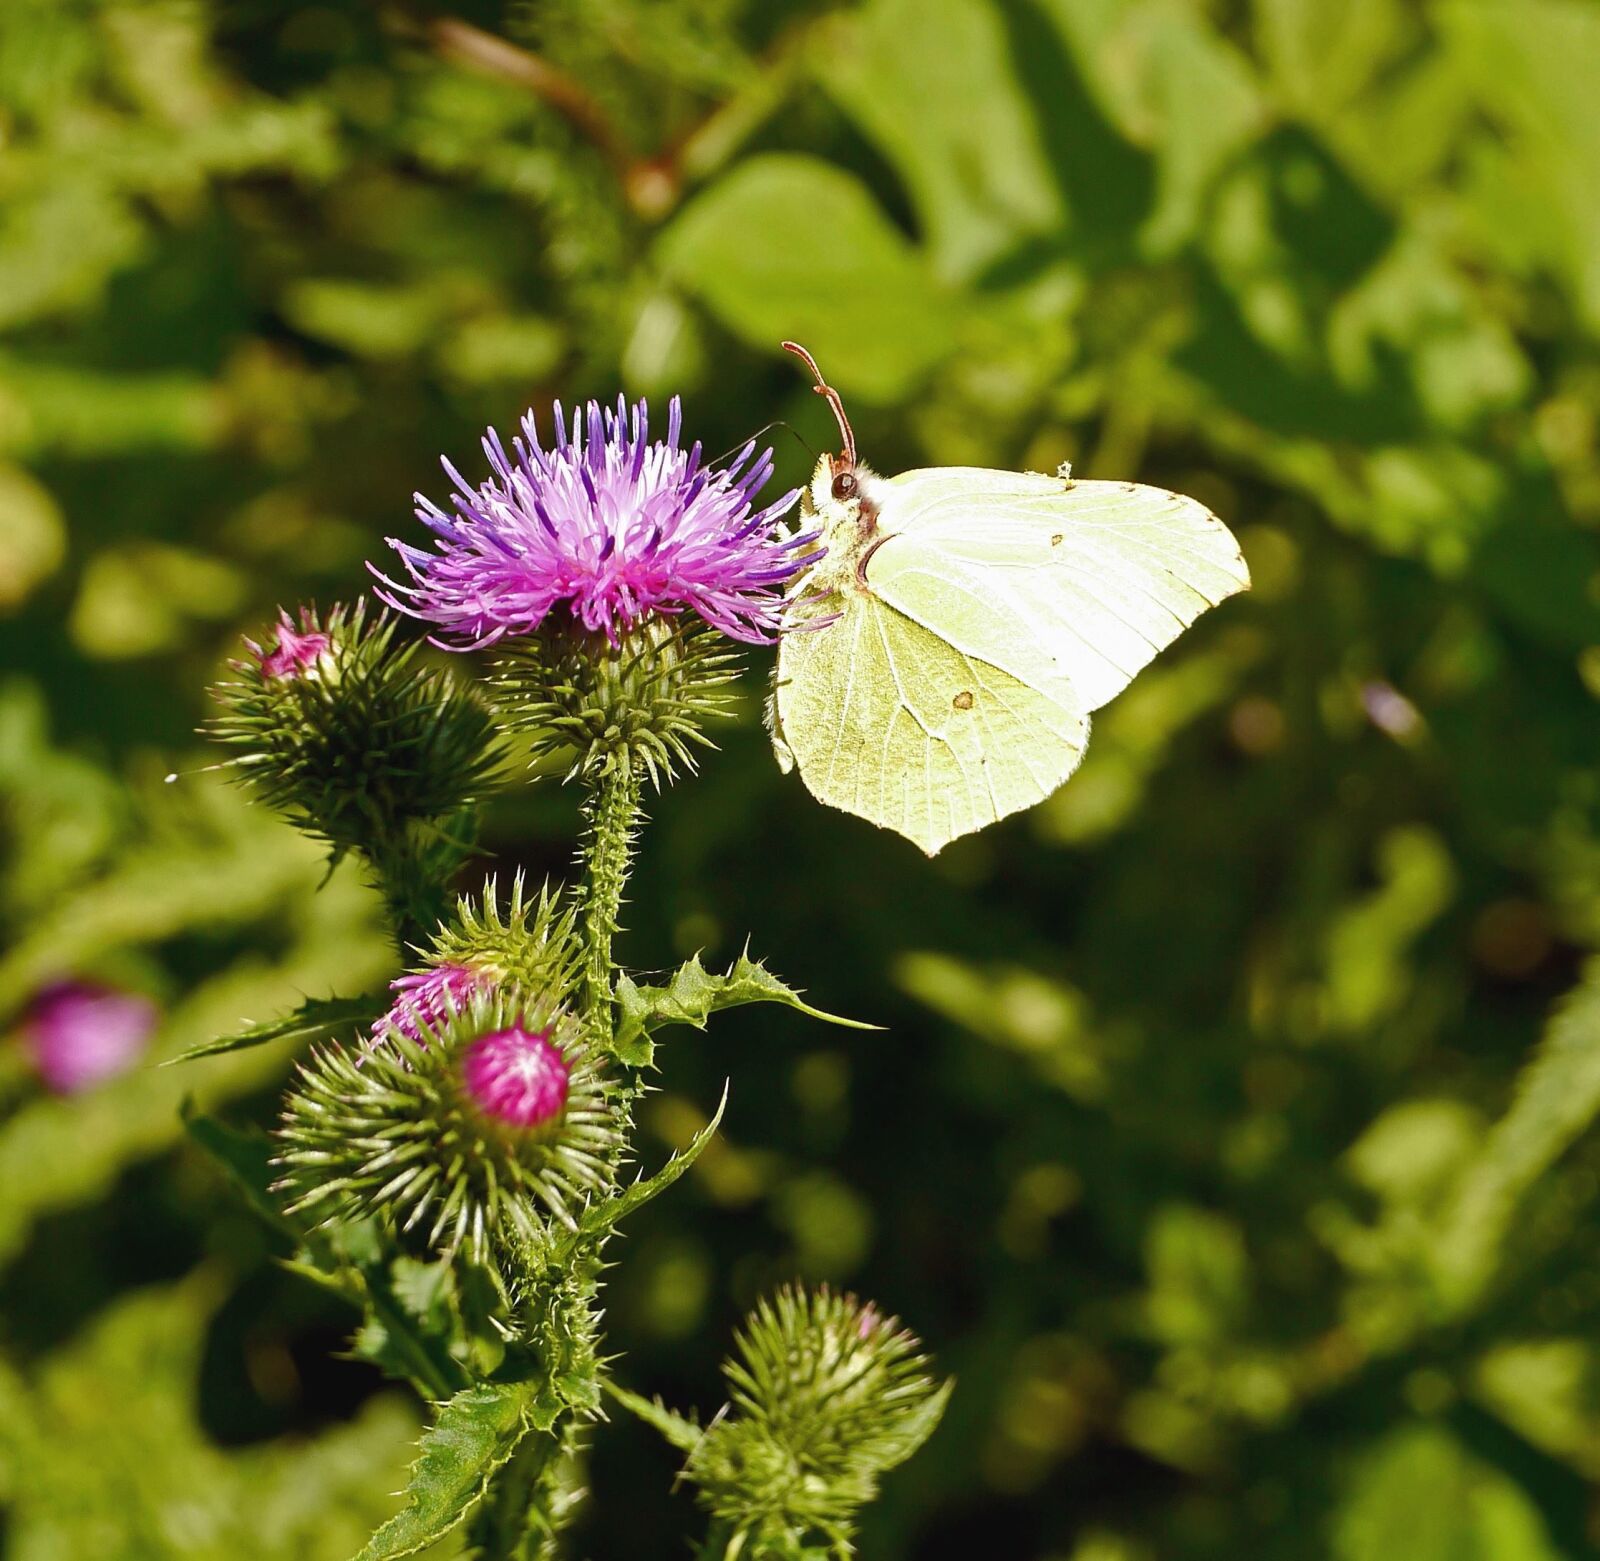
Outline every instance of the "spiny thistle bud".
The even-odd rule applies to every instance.
[[[401,1024],[390,1024],[380,1043],[356,1050],[326,1047],[300,1067],[279,1128],[281,1180],[292,1210],[325,1220],[373,1215],[398,1232],[416,1232],[428,1247],[488,1263],[505,1244],[537,1248],[548,1242],[552,1225],[570,1229],[586,1199],[609,1184],[620,1151],[618,1125],[605,1096],[603,1079],[575,1024],[550,1005],[500,987],[429,1023],[413,1008],[414,1038]]]
[[[527,896],[521,873],[514,878],[509,902],[503,912],[498,905],[497,880],[489,878],[479,899],[460,897],[453,922],[440,927],[426,956],[426,966],[390,982],[395,996],[391,1009],[372,1026],[371,1043],[380,1046],[392,1029],[399,1029],[414,1042],[421,1042],[423,1029],[437,1025],[452,1013],[468,1007],[472,998],[503,985],[548,994],[555,1000],[575,985],[581,953],[574,933],[575,911],[547,886],[535,897]]]
[[[736,1340],[737,1356],[724,1366],[733,1404],[697,1438],[684,1471],[700,1489],[702,1503],[736,1533],[741,1554],[773,1561],[814,1554],[805,1548],[816,1534],[847,1555],[855,1512],[874,1496],[879,1475],[911,1456],[933,1430],[943,1411],[951,1385],[934,1381],[917,1337],[852,1296],[795,1287],[759,1304]]]
[[[657,789],[680,770],[695,770],[694,746],[712,746],[703,731],[704,722],[731,714],[730,687],[738,677],[738,659],[721,635],[690,620],[647,619],[613,642],[572,627],[546,627],[533,638],[515,642],[511,653],[497,662],[493,681],[506,724],[528,737],[533,768],[569,762],[567,777],[593,780],[623,766],[649,776]]]
[[[369,620],[365,604],[335,607],[324,617],[303,607],[297,623],[283,612],[271,647],[246,639],[250,657],[231,663],[237,676],[213,689],[224,710],[209,727],[210,735],[242,750],[236,762],[259,796],[304,830],[345,850],[389,842],[409,825],[446,819],[487,794],[504,758],[491,713],[479,699],[441,671],[424,671],[417,666],[418,643],[397,644],[394,623],[385,613]]]

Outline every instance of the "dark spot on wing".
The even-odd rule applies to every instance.
[[[1058,546],[1064,541],[1063,534],[1058,533],[1052,535],[1050,539],[1050,545],[1053,547]]]
[[[974,706],[974,696],[971,691],[963,690],[955,695],[952,702],[955,709],[968,710]]]

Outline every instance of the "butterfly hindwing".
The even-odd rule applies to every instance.
[[[863,592],[840,621],[818,631],[793,633],[784,638],[775,701],[778,736],[817,799],[899,832],[932,855],[950,840],[1045,798],[1065,780],[1081,758],[1089,723],[1066,680],[1049,677],[1036,686],[961,650],[885,603]]]

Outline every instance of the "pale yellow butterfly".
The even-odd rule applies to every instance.
[[[1203,504],[1173,492],[1133,483],[1074,480],[1065,466],[1055,476],[961,467],[916,469],[885,479],[860,462],[843,404],[804,348],[782,344],[805,360],[838,420],[844,450],[821,458],[801,499],[804,528],[819,530],[821,552],[799,580],[780,645],[770,724],[781,766],[795,768],[817,799],[905,835],[931,856],[952,840],[1045,799],[1073,773],[1087,745],[1090,718],[1205,610],[1251,584],[1236,538]]]

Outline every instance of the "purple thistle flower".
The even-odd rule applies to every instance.
[[[154,1004],[141,996],[86,982],[68,981],[46,988],[36,996],[23,1029],[23,1041],[45,1086],[57,1094],[76,1094],[130,1069],[146,1051],[159,1017]]]
[[[397,995],[390,1010],[375,1022],[370,1033],[370,1045],[382,1045],[396,1030],[414,1042],[421,1043],[423,1029],[435,1029],[455,1012],[465,1008],[473,997],[491,985],[490,978],[484,973],[458,963],[443,963],[419,972],[406,974],[391,982],[390,987]]]
[[[289,678],[303,675],[323,656],[329,652],[331,643],[328,635],[315,629],[315,620],[309,609],[302,608],[298,633],[288,611],[281,609],[275,648],[268,652],[259,644],[247,638],[245,644],[256,658],[263,677],[269,679]]]
[[[462,1059],[462,1076],[468,1094],[484,1115],[517,1129],[535,1129],[553,1122],[565,1107],[571,1068],[561,1050],[550,1039],[550,1030],[531,1032],[516,1025],[484,1035],[469,1046]]]
[[[629,409],[621,397],[613,411],[592,402],[572,412],[569,430],[556,402],[554,449],[541,449],[532,411],[524,415],[512,458],[492,428],[482,442],[493,476],[474,489],[447,458],[441,462],[456,487],[452,516],[418,493],[416,515],[438,538],[432,552],[389,538],[411,580],[401,584],[369,566],[388,589],[377,594],[393,607],[434,624],[460,648],[475,648],[536,631],[555,607],[565,604],[576,623],[612,642],[650,615],[692,611],[726,635],[750,643],[770,643],[777,634],[786,584],[815,535],[793,536],[780,523],[799,490],[757,511],[752,500],[773,472],[770,449],[757,456],[751,440],[722,471],[703,466],[701,445],[679,449],[680,403],[672,398],[666,442],[649,443],[646,402]]]

